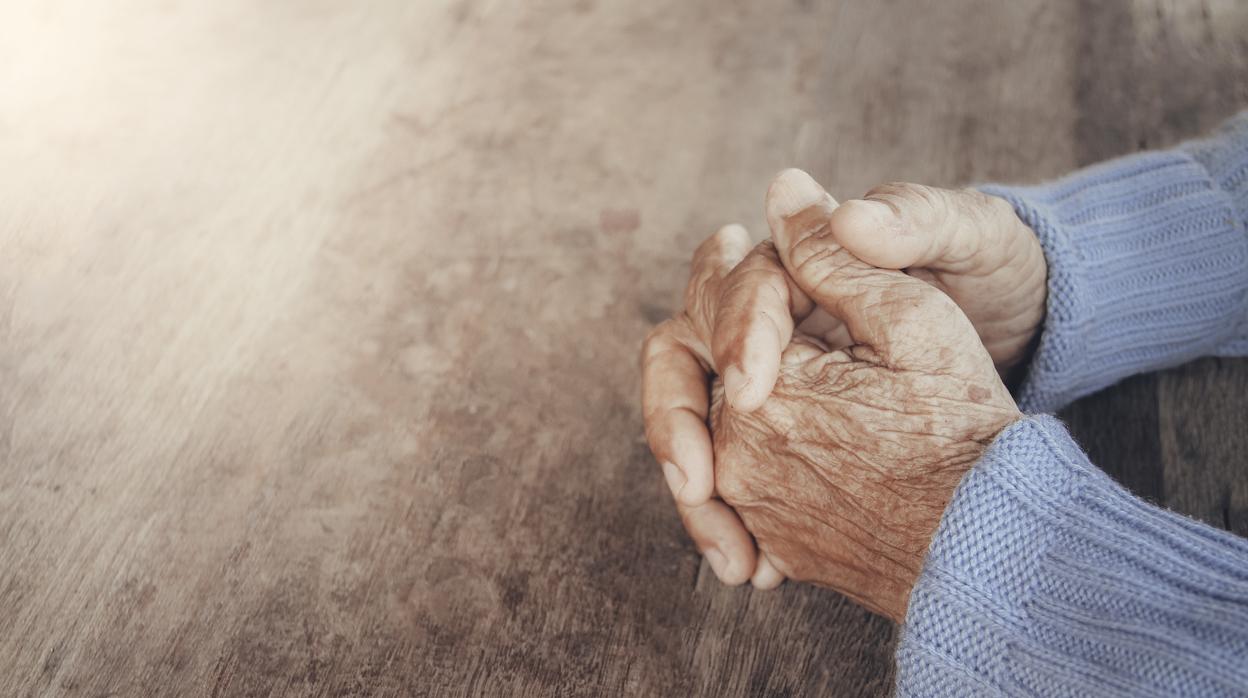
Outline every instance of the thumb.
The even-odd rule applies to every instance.
[[[1004,265],[1013,249],[1009,243],[1016,236],[1021,223],[1009,202],[972,189],[949,190],[908,183],[892,183],[874,187],[864,198],[843,202],[832,215],[830,224],[838,241],[863,261],[883,268],[896,269],[919,267],[960,274],[970,274]]]
[[[937,289],[900,271],[874,267],[862,261],[840,245],[833,236],[830,221],[837,202],[803,170],[790,169],[779,173],[769,189],[766,202],[767,217],[778,254],[794,282],[818,305],[845,323],[854,342],[872,347],[886,364],[901,365],[908,357],[921,355],[931,350],[934,341],[952,329],[960,329],[959,320],[968,332],[975,332],[950,299]]]

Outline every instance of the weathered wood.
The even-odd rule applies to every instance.
[[[762,236],[761,194],[773,171],[804,166],[844,197],[891,178],[942,184],[1049,177],[1095,159],[1196,134],[1245,103],[1245,12],[1233,4],[989,2],[904,3],[540,2],[509,3],[39,3],[0,9],[0,242],[0,695],[884,695],[890,686],[895,629],[830,592],[788,585],[773,594],[720,587],[685,536],[641,436],[636,352],[648,327],[674,309],[693,245],[723,222],[740,221]],[[1095,455],[1132,486],[1166,503],[1245,533],[1244,361],[1209,361],[1112,389],[1069,414]]]

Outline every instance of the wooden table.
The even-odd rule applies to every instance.
[[[889,691],[895,628],[827,591],[790,585],[770,594],[719,586],[685,536],[643,440],[638,403],[638,346],[647,329],[675,308],[693,246],[722,223],[738,220],[763,236],[762,191],[778,168],[805,166],[843,198],[894,178],[939,184],[1047,178],[1088,162],[1201,133],[1248,102],[1248,11],[1234,2],[736,2],[170,2],[8,3],[0,11],[0,594],[0,695],[879,695]],[[1098,462],[1144,495],[1240,533],[1248,533],[1248,364],[1213,360],[1123,383],[1065,413]]]

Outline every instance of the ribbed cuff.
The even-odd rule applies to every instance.
[[[1160,369],[1221,351],[1235,341],[1248,315],[1248,238],[1231,196],[1189,152],[1178,149],[1130,156],[1088,168],[1049,184],[1028,187],[982,186],[981,191],[1007,199],[1039,238],[1049,266],[1047,312],[1039,344],[1017,396],[1025,411],[1049,412],[1135,373]],[[1233,179],[1244,173],[1228,164],[1226,177]],[[1238,156],[1248,163],[1248,148]]]
[[[1228,121],[1208,138],[1187,143],[1181,148],[1209,171],[1212,181],[1227,194],[1235,209],[1237,219],[1244,225],[1248,225],[1248,112],[1243,112]],[[1233,337],[1225,344],[1215,349],[1214,354],[1221,356],[1248,356],[1248,313],[1246,313]]]
[[[911,598],[897,657],[897,695],[906,696],[1025,695],[1243,695],[1248,685],[1248,541],[1139,501],[1092,465],[1056,418],[1030,416],[1006,429],[962,482],[942,520]]]

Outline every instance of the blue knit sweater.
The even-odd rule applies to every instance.
[[[1248,541],[1138,500],[1091,464],[1058,419],[1031,415],[1003,431],[961,483],[942,520],[912,595],[898,652],[897,694],[903,696],[1041,695],[1046,696],[1248,696]],[[1204,355],[1248,355],[1248,112],[1244,112],[1211,137],[1167,151],[1136,154],[1079,171],[1057,182],[1033,187],[985,186],[982,190],[1007,199],[1039,236],[1049,266],[1047,315],[1040,342],[1017,398],[1025,412],[1047,412],[1132,374],[1176,365]]]

